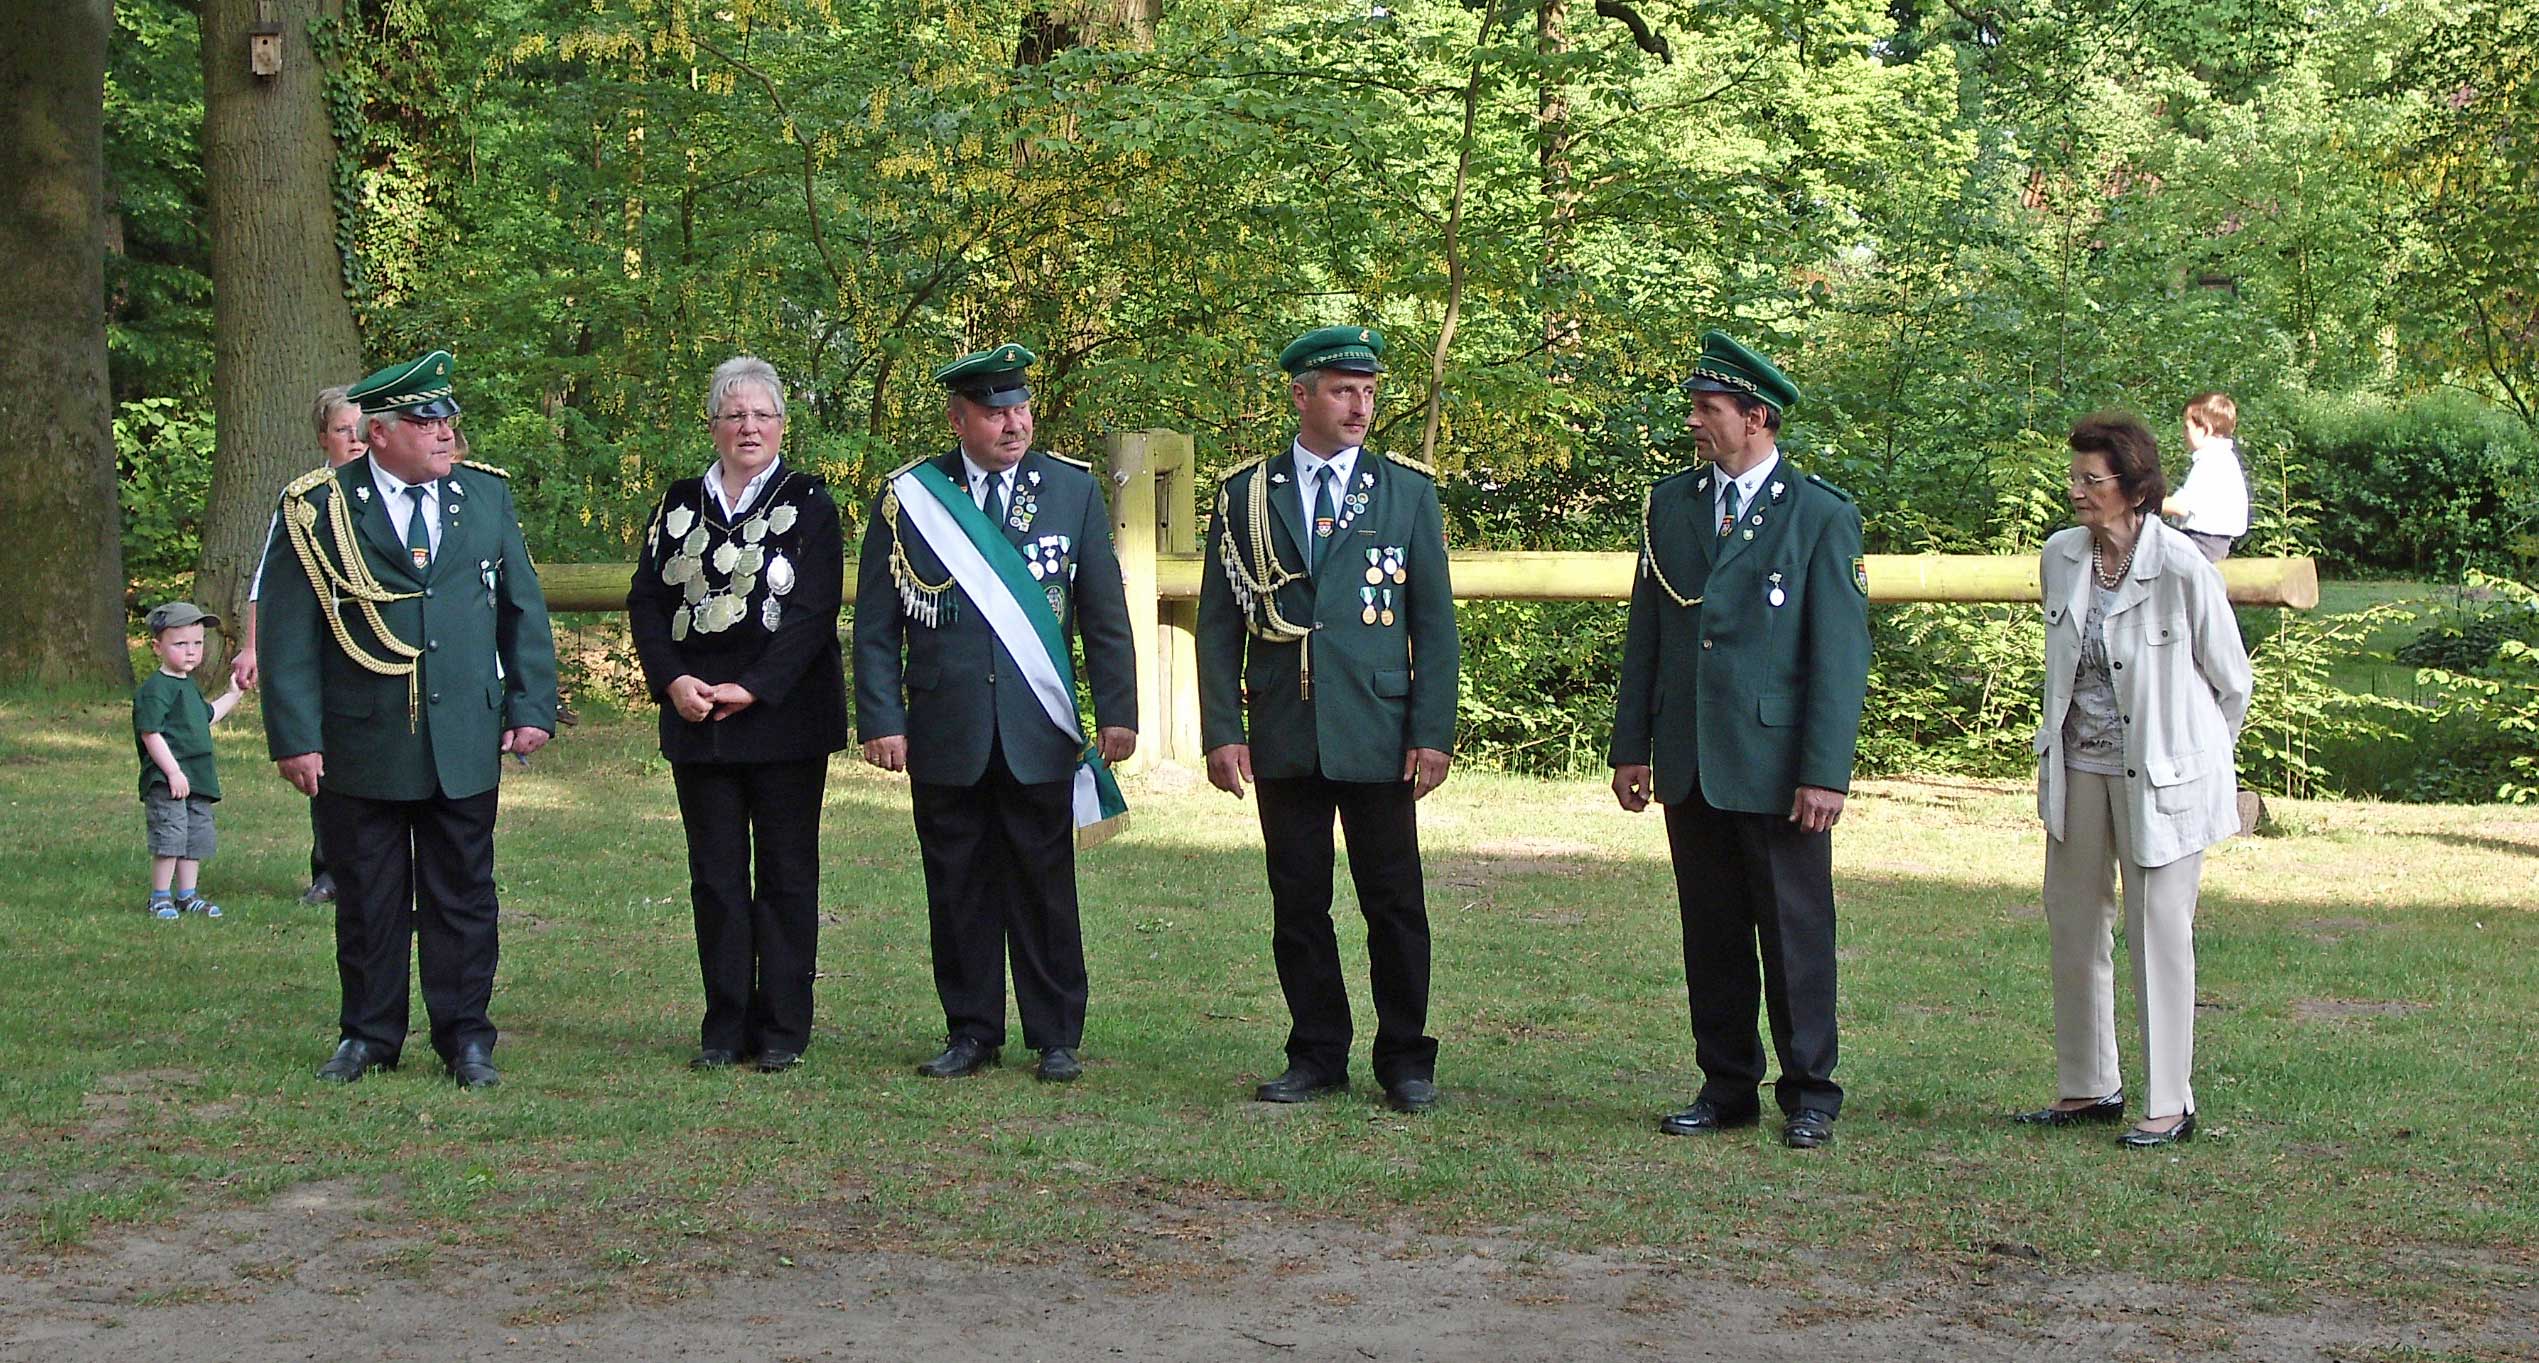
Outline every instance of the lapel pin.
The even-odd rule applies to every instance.
[[[355,496],[365,504],[371,499],[371,489],[365,486],[355,488]]]

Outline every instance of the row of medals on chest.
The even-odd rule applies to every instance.
[[[796,570],[781,550],[771,550],[764,542],[769,536],[785,534],[797,522],[798,510],[789,503],[760,510],[730,530],[718,545],[713,528],[688,507],[672,507],[657,525],[655,535],[665,533],[678,548],[661,559],[660,576],[665,583],[681,589],[685,601],[672,613],[671,630],[674,640],[684,640],[690,632],[717,633],[741,622],[749,613],[749,598],[763,581],[768,592],[758,608],[761,626],[772,633],[783,618],[780,599],[794,589]],[[708,584],[706,566],[727,579],[720,591]],[[647,546],[658,549],[657,537]]]
[[[1768,575],[1767,604],[1775,609],[1783,606],[1787,598],[1782,584],[1783,574],[1776,571]],[[1763,524],[1764,518],[1758,509],[1749,516],[1749,525],[1742,532],[1742,539],[1749,542],[1755,538],[1756,528]],[[1780,481],[1770,483],[1768,491],[1771,504],[1777,505],[1783,497],[1786,484]],[[1724,539],[1733,523],[1733,517],[1723,516],[1717,534]],[[1706,473],[1696,482],[1696,491],[1707,491],[1710,479]]]
[[[1367,566],[1363,574],[1367,586],[1361,590],[1363,624],[1391,626],[1398,619],[1394,606],[1394,592],[1386,583],[1398,586],[1406,583],[1407,546],[1375,546],[1364,550]],[[1374,480],[1372,473],[1360,472],[1359,486],[1346,497],[1340,515],[1336,518],[1316,518],[1312,531],[1317,538],[1329,538],[1353,521],[1366,507]],[[1270,475],[1273,486],[1288,482],[1284,473]]]

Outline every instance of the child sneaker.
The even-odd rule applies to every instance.
[[[200,896],[196,895],[181,901],[178,906],[182,913],[199,914],[209,919],[218,919],[223,916],[221,908],[217,905]]]

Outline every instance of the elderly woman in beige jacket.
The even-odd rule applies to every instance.
[[[2120,1137],[2127,1146],[2154,1147],[2190,1139],[2195,1129],[2192,1065],[2195,982],[2192,931],[2203,853],[2238,829],[2233,751],[2248,707],[2252,673],[2220,575],[2192,542],[2157,516],[2166,488],[2153,433],[2129,413],[2085,418],[2071,433],[2068,490],[2076,525],[2050,537],[2040,557],[2047,637],[2043,716],[2037,736],[2040,814],[2048,834],[2043,892],[2050,935],[2060,1101],[2015,1120],[2049,1126],[2122,1121],[2125,1111],[2116,1051],[2111,931],[2121,886],[2146,1088],[2143,1119]]]

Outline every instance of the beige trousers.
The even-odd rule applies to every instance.
[[[2129,854],[2134,841],[2124,779],[2066,769],[2065,838],[2047,840],[2043,896],[2050,935],[2059,1097],[2102,1097],[2121,1089],[2115,1034],[2112,928],[2118,903],[2115,887],[2119,875],[2146,1084],[2145,1117],[2160,1117],[2191,1111],[2195,974],[2192,932],[2203,854],[2197,852],[2156,868],[2139,867]]]

